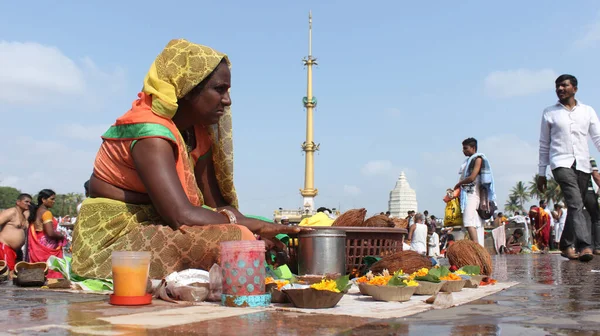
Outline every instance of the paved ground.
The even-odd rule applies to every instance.
[[[587,264],[566,260],[555,254],[535,255],[494,256],[494,277],[501,281],[519,281],[520,285],[462,306],[444,310],[434,310],[399,319],[379,320],[322,315],[269,311],[179,325],[160,329],[128,328],[104,322],[99,325],[97,318],[142,312],[161,311],[171,307],[166,303],[156,301],[152,306],[140,308],[121,308],[108,306],[105,296],[71,294],[22,290],[6,285],[0,286],[0,327],[12,334],[41,335],[98,334],[107,335],[171,335],[205,334],[216,335],[362,335],[593,335],[600,334],[600,272],[591,272],[600,269],[600,257]],[[177,316],[162,316],[159,318],[172,319]],[[67,330],[66,325],[76,327]]]

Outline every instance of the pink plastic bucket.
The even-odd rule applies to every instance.
[[[260,295],[265,293],[265,269],[266,265],[265,260],[265,242],[259,240],[255,241],[236,241],[222,242],[220,245],[220,256],[221,260],[220,264],[222,272],[222,293],[229,295]]]

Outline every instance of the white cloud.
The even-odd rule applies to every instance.
[[[354,185],[344,185],[343,189],[345,194],[353,197],[358,196],[360,193],[360,188]]]
[[[481,139],[478,145],[481,152],[485,153],[489,160],[493,170],[498,204],[502,208],[512,187],[519,181],[523,181],[528,185],[537,171],[538,157],[538,148],[536,144],[524,140],[514,134],[505,134]],[[459,178],[458,171],[465,158],[460,151],[445,151],[436,153],[423,153],[421,157],[423,161],[423,169],[418,172],[427,180],[421,180],[423,188],[416,191],[420,201],[425,198],[427,206],[439,204],[438,210],[444,205],[436,200],[440,201],[446,188],[450,188],[455,185]]]
[[[39,95],[50,95],[59,94],[63,95],[82,94],[85,88],[85,83],[82,72],[74,62],[63,54],[56,48],[35,43],[7,42],[3,40],[0,44],[0,63],[4,69],[0,73],[0,101],[11,103],[26,103],[40,99]]]
[[[600,42],[600,17],[593,23],[585,26],[584,32],[581,37],[577,39],[574,43],[576,47],[585,48],[594,46]]]
[[[491,73],[484,79],[484,86],[486,94],[495,98],[505,98],[530,95],[555,88],[554,87],[554,81],[558,76],[554,70],[550,69],[533,70],[527,69],[516,69],[518,70],[496,71]]]
[[[50,188],[59,193],[74,192],[82,192],[82,185],[91,175],[97,148],[86,150],[77,148],[71,143],[64,143],[45,138],[34,139],[28,136],[22,136],[14,138],[0,133],[0,180],[1,184],[16,187],[24,192],[35,193],[44,188]]]
[[[20,178],[16,176],[3,176],[1,172],[0,173],[0,186],[13,186],[19,184],[21,178]]]
[[[81,140],[90,141],[99,140],[102,134],[104,134],[110,125],[83,125],[74,123],[60,125],[57,129],[58,133],[63,136],[74,139]]]
[[[401,116],[402,113],[401,113],[400,109],[396,108],[387,108],[384,110],[384,114],[391,117],[396,117]]]
[[[78,64],[54,46],[48,46],[33,42],[14,42],[0,41],[0,63],[2,67],[0,74],[0,102],[9,104],[34,105],[47,102],[49,100],[60,100],[64,98],[87,97],[94,99],[101,95],[106,95],[107,91],[112,91],[123,87],[125,80],[124,70],[118,68],[112,72],[101,71],[87,56]],[[99,91],[99,86],[103,87]]]
[[[393,165],[389,160],[374,160],[368,162],[363,166],[361,170],[362,174],[368,176],[372,176],[381,175],[389,173],[392,169]]]

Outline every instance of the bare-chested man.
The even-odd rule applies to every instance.
[[[28,211],[32,198],[29,194],[21,194],[17,197],[16,206],[5,210],[0,213],[0,260],[6,261],[9,269],[13,270],[17,259],[17,252],[21,249],[25,242],[26,232],[28,225],[27,217],[25,216],[25,212]]]

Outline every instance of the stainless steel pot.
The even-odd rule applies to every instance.
[[[313,231],[299,234],[298,259],[298,275],[315,274],[339,273],[343,276],[346,272],[346,234],[343,230],[329,229],[316,229]]]

